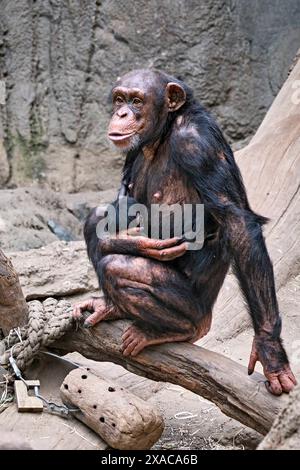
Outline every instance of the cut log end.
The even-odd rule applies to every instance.
[[[76,418],[83,422],[101,436],[110,447],[122,450],[137,450],[150,449],[160,437],[164,428],[162,417],[154,406],[139,398],[118,385],[101,378],[83,368],[72,370],[65,379],[61,387],[61,395],[65,404],[80,408],[81,411],[75,413]]]

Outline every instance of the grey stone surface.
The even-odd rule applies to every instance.
[[[8,181],[9,177],[9,166],[7,156],[3,141],[0,137],[0,187],[6,183]]]
[[[0,190],[0,248],[6,251],[21,251],[33,248],[39,248],[45,245],[58,240],[79,240],[83,238],[82,228],[84,220],[91,208],[110,202],[115,199],[115,191],[93,192],[76,194],[58,193],[46,188],[30,187],[32,188],[19,188],[12,190],[6,189]]]
[[[189,0],[54,0],[18,1],[0,0],[0,80],[5,80],[7,92],[5,105],[0,105],[0,137],[4,136],[10,169],[0,170],[0,185],[23,185],[36,180],[46,182],[52,189],[73,192],[84,190],[104,190],[112,188],[118,181],[122,161],[108,145],[105,134],[108,113],[107,95],[112,83],[118,75],[137,67],[158,67],[183,78],[193,87],[198,98],[213,111],[231,141],[246,139],[257,128],[287,74],[289,66],[300,44],[300,0]]]
[[[37,249],[33,249],[26,251],[10,252],[9,256],[19,276],[20,282],[24,295],[27,300],[40,298],[69,296],[87,292],[96,291],[98,288],[98,283],[96,275],[91,264],[88,260],[86,252],[86,247],[83,241],[69,242],[58,241]]]

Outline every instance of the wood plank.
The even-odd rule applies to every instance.
[[[15,394],[17,406],[19,412],[43,412],[43,404],[41,400],[37,397],[28,395],[28,389],[25,384],[22,380],[15,380],[14,385]],[[26,382],[28,387],[31,389],[37,386],[40,387],[40,380],[27,380]]]

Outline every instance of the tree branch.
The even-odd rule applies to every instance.
[[[80,328],[76,331],[68,333],[65,337],[54,344],[52,349],[61,354],[77,351],[86,357],[98,361],[109,361],[122,365],[130,371],[157,381],[164,381],[179,385],[213,402],[227,415],[264,434],[269,430],[275,417],[286,402],[287,396],[274,397],[266,390],[264,384],[265,378],[260,374],[256,373],[249,377],[245,367],[222,355],[188,343],[176,343],[146,348],[143,352],[134,358],[124,357],[120,351],[121,336],[131,322],[123,321],[103,322],[91,329]]]

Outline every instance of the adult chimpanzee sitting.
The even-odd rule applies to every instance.
[[[108,130],[108,137],[126,156],[123,172],[122,193],[149,207],[154,203],[168,204],[203,203],[205,208],[205,239],[202,249],[189,252],[187,241],[174,238],[162,240],[139,236],[118,237],[98,240],[96,226],[100,219],[96,209],[92,211],[85,225],[85,236],[89,256],[92,261],[105,295],[104,299],[92,299],[75,307],[74,316],[79,317],[86,308],[93,313],[87,321],[90,326],[107,319],[128,318],[135,321],[123,334],[123,355],[135,355],[148,345],[177,341],[195,341],[207,333],[211,325],[212,309],[231,263],[249,307],[255,333],[249,364],[249,375],[253,372],[257,359],[262,363],[270,392],[278,395],[292,390],[296,382],[280,337],[281,325],[275,291],[273,270],[260,227],[268,220],[253,212],[250,208],[241,175],[231,149],[213,118],[196,100],[191,89],[183,82],[162,72],[149,70],[136,70],[117,80],[112,90],[113,113]]]

